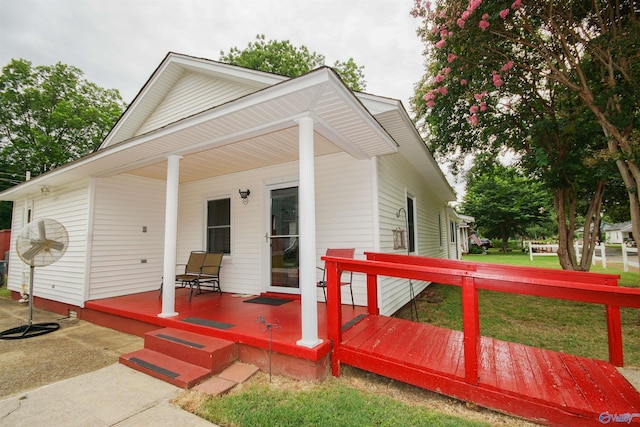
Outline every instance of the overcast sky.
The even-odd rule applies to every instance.
[[[57,62],[73,65],[83,70],[87,79],[105,88],[119,89],[126,103],[130,102],[169,51],[217,60],[222,52],[235,46],[243,49],[259,34],[264,34],[267,40],[290,40],[294,46],[304,46],[326,57],[327,65],[353,58],[358,65],[365,67],[366,92],[399,99],[409,111],[408,100],[425,69],[421,43],[415,33],[419,22],[408,14],[414,0],[112,0],[0,0],[0,63],[3,67],[13,58],[24,58],[36,65],[51,65]]]
[[[50,65],[60,62],[80,68],[85,74],[86,79],[102,87],[119,90],[125,102],[130,103],[169,51],[216,60],[233,46],[243,49],[259,34],[264,34],[267,40],[288,40],[296,47],[304,45],[311,51],[324,55],[328,65],[351,58],[359,65],[365,67],[366,92],[401,100],[410,114],[409,98],[425,70],[422,44],[416,34],[419,22],[408,14],[415,0],[0,0],[0,66],[4,66],[13,58],[27,59],[35,65]],[[456,183],[456,190],[462,195],[463,187]]]

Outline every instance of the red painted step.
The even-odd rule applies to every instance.
[[[228,366],[238,358],[236,344],[230,341],[181,330],[170,328],[165,328],[145,333],[145,349],[149,349],[195,365],[208,369],[214,373],[218,373]]]
[[[190,388],[209,376],[219,373],[238,358],[236,343],[216,338],[171,328],[165,328],[145,333],[145,349],[120,356],[120,362],[132,368],[182,388]]]
[[[147,349],[143,349],[124,355],[120,356],[120,363],[181,388],[190,388],[212,375],[211,370]]]

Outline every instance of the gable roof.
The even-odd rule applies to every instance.
[[[455,200],[454,194],[399,101],[354,92],[347,88],[332,68],[322,67],[297,78],[290,78],[169,52],[100,146],[94,153],[0,193],[2,200],[14,200],[38,192],[41,185],[55,187],[91,177],[104,177],[127,173],[164,180],[166,172],[166,157],[171,154],[182,155],[180,181],[186,182],[263,166],[297,160],[298,139],[296,119],[308,115],[314,119],[315,141],[315,155],[321,155],[344,151],[359,159],[401,152],[430,183],[443,200]],[[202,76],[208,77],[208,81],[225,82],[222,86],[205,86],[215,91],[216,96],[203,96],[200,103],[193,101],[194,93],[199,93],[193,83]],[[181,110],[164,108],[162,103],[183,106]],[[200,78],[197,89],[205,87]],[[216,165],[215,172],[210,166],[214,160]]]
[[[188,73],[196,73],[218,81],[225,81],[231,83],[237,87],[236,93],[248,94],[265,88],[289,79],[289,77],[254,70],[206,59],[169,52],[144,85],[121,117],[108,134],[98,149],[103,149],[109,146],[136,136],[139,130],[145,122],[154,112],[180,80]],[[217,105],[212,103],[209,108]]]

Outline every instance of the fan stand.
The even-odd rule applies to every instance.
[[[30,265],[29,297],[28,304],[29,308],[28,313],[28,324],[13,328],[0,332],[0,339],[4,339],[8,340],[13,339],[23,339],[47,334],[60,329],[60,324],[52,322],[34,324],[32,320],[33,318],[33,286],[34,268],[33,261]]]

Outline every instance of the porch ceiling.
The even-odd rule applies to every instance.
[[[298,160],[298,127],[293,127],[287,128],[219,147],[184,156],[180,163],[180,182],[184,183],[268,166],[283,163],[294,161]],[[166,180],[166,160],[142,167],[127,172],[130,174],[153,179]],[[338,152],[342,150],[322,135],[316,131],[314,141],[315,155],[320,156]]]

